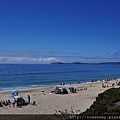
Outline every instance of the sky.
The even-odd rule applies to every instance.
[[[120,0],[0,0],[0,63],[30,63],[45,64],[53,62],[120,62]]]

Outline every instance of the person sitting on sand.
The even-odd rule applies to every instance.
[[[8,100],[8,104],[11,104],[10,100]]]
[[[5,101],[3,99],[2,103],[5,107]]]
[[[17,102],[15,98],[14,98],[12,103],[13,105],[14,108],[15,106],[16,101]]]
[[[21,109],[23,101],[23,100],[20,96],[19,101],[19,105]]]
[[[11,107],[11,103],[9,99],[8,102],[9,107]]]
[[[8,101],[6,99],[5,106],[9,105],[8,104]]]
[[[2,102],[1,100],[0,103],[0,107],[3,107]]]

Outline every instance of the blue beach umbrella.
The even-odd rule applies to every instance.
[[[14,98],[16,95],[17,90],[16,92],[16,90],[12,90],[10,97],[10,98]]]

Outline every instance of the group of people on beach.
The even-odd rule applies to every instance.
[[[115,80],[115,78],[111,79],[113,78],[109,79],[105,79],[103,84],[102,82],[102,87],[104,88],[108,87],[112,87],[119,86],[120,85],[120,81],[115,81],[111,83],[109,83],[109,81],[114,80]]]
[[[9,107],[13,106],[13,108],[17,107],[19,107],[17,106],[22,107],[22,105],[26,105],[30,104],[30,95],[28,95],[28,101],[25,101],[22,97],[15,99],[17,98],[13,98],[12,102],[8,99],[9,100],[4,101],[6,100],[1,100],[0,103],[0,107],[8,106]]]
[[[0,103],[0,107],[7,106],[11,107],[11,102],[8,98],[8,100],[4,101],[6,100],[1,100]]]
[[[26,101],[21,97],[17,99],[14,98],[12,103],[14,108],[16,106],[22,107],[22,105],[26,105],[30,104],[30,95],[28,95],[28,101]]]

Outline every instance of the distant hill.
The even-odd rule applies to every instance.
[[[107,62],[95,63],[88,63],[76,62],[69,63],[59,62],[54,62],[50,64],[120,64],[120,62]]]

